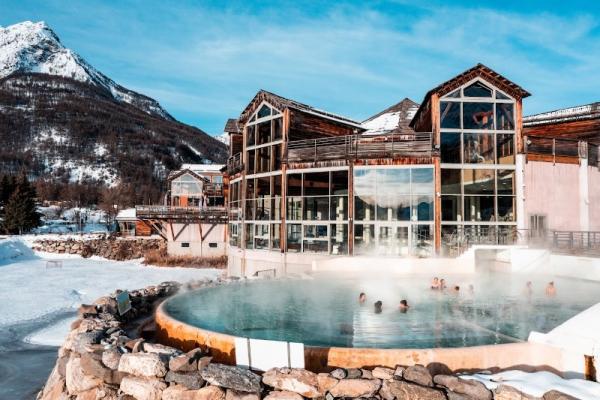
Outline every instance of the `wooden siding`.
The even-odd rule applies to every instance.
[[[356,128],[311,114],[297,110],[289,109],[290,115],[289,140],[297,140],[317,138],[329,136],[342,136],[355,134]]]
[[[136,221],[135,224],[135,230],[136,236],[151,236],[152,232],[151,228],[143,222],[141,221]]]
[[[543,124],[527,124],[523,128],[523,134],[530,136],[546,136],[552,138],[572,139],[586,141],[595,144],[600,144],[600,118],[592,118],[594,119],[589,119]]]
[[[241,134],[231,134],[229,135],[230,141],[230,157],[235,155],[239,153],[243,150],[243,135]]]

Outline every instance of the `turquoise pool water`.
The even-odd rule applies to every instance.
[[[368,276],[342,278],[338,275],[318,275],[314,279],[298,280],[289,279],[243,282],[183,293],[167,301],[165,310],[173,317],[194,326],[240,337],[298,342],[316,346],[379,348],[414,348],[457,347],[525,341],[531,331],[547,332],[600,300],[600,284],[592,282],[548,277],[495,274],[480,274],[475,276],[445,276],[449,288],[444,292],[429,290],[430,279],[424,277]],[[545,296],[544,289],[549,280],[555,281],[557,293],[554,297]],[[397,304],[405,298],[411,306],[407,313],[400,312]],[[524,289],[528,280],[533,282],[533,294],[529,297]],[[378,300],[383,302],[382,313],[375,313],[373,303]],[[366,292],[367,300],[362,306],[358,302],[359,292]],[[461,286],[458,295],[449,289],[455,284]],[[474,290],[469,292],[469,285],[473,285]]]

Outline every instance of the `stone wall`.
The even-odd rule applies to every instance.
[[[481,383],[450,375],[432,375],[428,369],[420,365],[391,368],[376,367],[367,369],[336,369],[328,373],[314,373],[303,369],[275,368],[260,375],[245,368],[213,363],[211,356],[205,349],[198,348],[187,352],[153,342],[153,311],[158,302],[178,291],[180,284],[167,282],[130,292],[132,309],[121,317],[117,311],[116,293],[96,300],[92,305],[82,305],[79,309],[79,318],[72,324],[72,329],[58,353],[58,359],[43,389],[38,395],[39,400],[101,400],[243,400],[364,399],[393,400],[409,399],[451,400],[534,399],[511,387],[502,385],[492,392]],[[546,394],[542,399],[571,400],[570,396],[554,391]],[[216,284],[209,282],[198,282],[187,285],[192,288]]]
[[[71,238],[67,239],[48,239],[36,240],[32,245],[33,250],[53,253],[70,254],[75,254],[84,257],[98,256],[109,259],[121,261],[142,258],[148,251],[157,250],[166,250],[166,242],[162,239],[132,239],[120,238],[112,236],[108,236],[100,238],[77,240]]]

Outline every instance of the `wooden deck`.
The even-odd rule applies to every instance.
[[[228,221],[228,213],[226,207],[210,207],[203,209],[196,207],[159,206],[136,206],[136,215],[139,220],[164,220],[175,223],[180,222],[191,223],[189,222],[206,223],[213,223],[226,224]]]

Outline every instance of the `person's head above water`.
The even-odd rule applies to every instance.
[[[359,295],[359,301],[360,303],[364,303],[366,300],[366,294],[363,292],[362,291]]]
[[[443,278],[438,282],[440,282],[440,286],[441,288],[445,288],[445,279]]]
[[[454,287],[454,291],[457,292],[461,291],[460,290],[460,286],[456,285]]]
[[[400,307],[403,308],[408,308],[409,306],[407,300],[404,299],[400,301]]]
[[[382,309],[382,301],[379,300],[374,303],[374,308],[376,313],[381,313]]]

